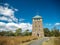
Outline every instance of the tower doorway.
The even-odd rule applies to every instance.
[[[39,34],[37,33],[38,38],[39,36]]]

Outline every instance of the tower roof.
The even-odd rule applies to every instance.
[[[32,18],[43,18],[41,16],[37,15]]]

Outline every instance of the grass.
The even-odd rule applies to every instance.
[[[60,45],[60,37],[56,38],[55,37],[54,44],[55,45]]]
[[[0,36],[0,45],[26,45],[30,43],[30,41],[37,39],[37,37],[33,36],[22,36],[24,37],[18,36],[14,37],[10,36],[11,37],[5,36]]]
[[[60,45],[60,37],[51,37],[50,40],[49,40],[45,42],[43,42],[43,45]]]

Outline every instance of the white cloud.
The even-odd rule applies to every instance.
[[[4,17],[0,17],[0,20],[4,20],[7,21],[8,19],[7,18],[3,16]]]
[[[6,23],[0,22],[0,31],[4,29],[5,30]]]
[[[8,8],[9,7],[0,6],[0,14],[4,15],[5,16],[11,16],[15,13],[14,12],[13,10]]]
[[[7,23],[6,26],[7,29],[10,30],[14,31],[15,30],[18,28],[18,24],[12,23]]]
[[[11,18],[9,20],[11,21],[12,20],[12,22],[17,22],[19,20],[14,16],[15,11],[18,11],[18,9],[13,9],[8,7],[8,6],[0,6],[0,15],[4,15],[0,17],[5,20],[8,21],[8,18],[7,17]],[[10,5],[8,3],[5,3],[4,5]],[[5,16],[5,17],[2,17]],[[8,16],[6,17],[6,16]],[[0,20],[1,20],[1,19]]]
[[[28,29],[29,29],[30,32],[32,29],[32,24],[28,23],[22,23],[18,24],[14,23],[8,23],[0,22],[0,31],[3,30],[8,31],[6,30],[10,30],[14,31],[18,28],[21,28],[23,32],[24,31]]]
[[[32,30],[32,24],[28,23],[21,23],[20,22],[19,27],[23,29],[21,30],[28,30],[26,29]]]
[[[55,23],[56,26],[60,26],[60,23]]]
[[[15,11],[18,11],[18,9],[15,9]]]
[[[0,25],[5,25],[7,23],[1,22],[0,21]]]
[[[3,4],[6,6],[9,6],[9,4],[7,3]]]
[[[48,23],[45,25],[49,26],[53,25]]]
[[[20,18],[19,21],[24,21],[26,19]]]
[[[11,22],[15,22],[18,23],[18,17],[17,19],[14,14],[15,14],[16,10],[17,11],[19,10],[11,6],[7,3],[5,3],[4,6],[0,5],[0,20]],[[26,20],[22,18],[20,20],[19,18],[19,22]],[[4,16],[1,16],[2,15]]]
[[[24,21],[26,19],[21,18],[19,19],[19,23],[18,25],[18,20],[15,16],[14,13],[15,15],[15,11],[18,11],[18,9],[11,7],[12,8],[8,7],[11,6],[7,3],[5,3],[4,6],[0,5],[0,20],[5,21],[9,22],[8,23],[0,22],[0,30],[6,30],[4,31],[10,30],[14,31],[15,30],[18,28],[22,28],[23,31],[28,30],[26,29],[32,30],[32,24],[28,23],[20,23],[20,21]],[[15,22],[17,23],[14,23]]]

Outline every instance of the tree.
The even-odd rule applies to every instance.
[[[51,31],[51,36],[55,36],[56,37],[60,36],[59,28],[58,30],[56,27],[55,25]]]
[[[52,36],[50,34],[50,30],[48,28],[44,28],[44,36]]]
[[[20,28],[18,28],[15,33],[15,36],[21,36],[22,34],[22,29]]]
[[[10,31],[6,31],[5,36],[14,36],[14,32]]]
[[[28,36],[32,34],[32,32],[29,32],[28,28],[27,31],[26,29],[23,33],[23,36]]]
[[[0,36],[5,36],[6,32],[7,31],[1,31],[0,34]]]
[[[1,33],[0,31],[0,36],[14,36],[14,33],[11,31],[2,31]]]

